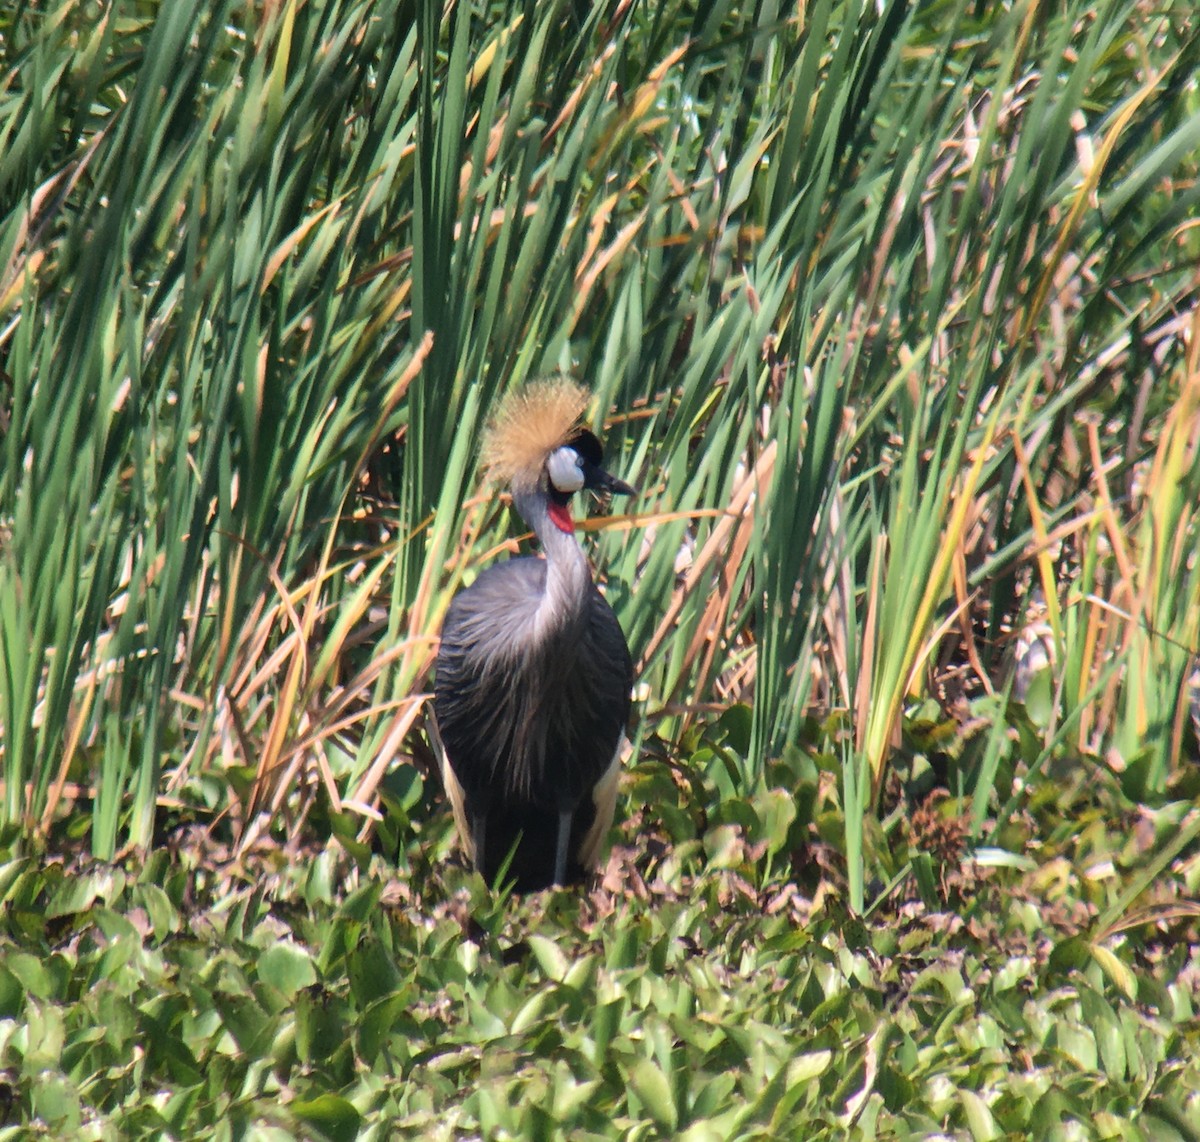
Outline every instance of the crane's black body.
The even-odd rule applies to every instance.
[[[617,754],[629,715],[634,666],[614,612],[591,583],[585,606],[543,641],[536,640],[520,604],[544,595],[547,567],[543,559],[523,557],[489,568],[451,603],[443,628],[433,703],[443,747],[461,789],[478,869],[491,884],[512,852],[508,873],[519,892],[549,887],[554,881],[560,814],[571,814],[565,882],[579,881],[587,870],[580,854],[593,857],[603,837],[586,844],[597,822],[596,788],[617,762]],[[503,648],[481,651],[476,615],[508,615]]]
[[[533,385],[504,403],[489,428],[484,449],[493,477],[510,483],[514,505],[539,538],[544,558],[519,557],[487,569],[451,602],[443,626],[433,697],[434,724],[445,786],[467,854],[489,883],[495,883],[507,863],[507,878],[519,892],[577,881],[595,864],[614,813],[621,746],[630,710],[633,667],[626,641],[614,613],[596,587],[570,514],[571,495],[582,488],[633,495],[634,489],[603,471],[600,441],[576,423],[589,398],[585,390],[562,378]]]

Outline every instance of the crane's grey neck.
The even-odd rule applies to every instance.
[[[538,538],[547,562],[546,588],[537,608],[536,624],[540,632],[548,633],[573,625],[585,612],[591,589],[591,576],[585,553],[574,534],[562,531],[550,518],[548,495],[539,488],[512,492],[514,505]]]

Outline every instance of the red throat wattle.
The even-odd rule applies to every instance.
[[[561,531],[570,534],[574,532],[574,524],[569,504],[560,504],[551,499],[548,509],[548,513],[551,520]]]

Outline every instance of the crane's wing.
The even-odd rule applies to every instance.
[[[474,861],[482,867],[495,867],[508,851],[495,852],[511,835],[551,832],[557,839],[564,815],[570,815],[572,863],[591,864],[611,822],[618,772],[618,751],[629,713],[633,663],[615,614],[597,590],[592,590],[585,612],[569,631],[547,633],[532,620],[545,583],[545,563],[535,558],[519,558],[489,569],[453,600],[444,624],[434,689],[434,710],[442,747],[444,778],[460,832]],[[545,857],[550,868],[561,863],[559,842]],[[480,836],[489,837],[483,853]]]

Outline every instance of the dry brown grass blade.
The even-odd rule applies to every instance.
[[[389,714],[400,709],[406,709],[414,702],[420,703],[429,698],[427,694],[421,693],[394,699],[387,702],[363,706],[353,709],[334,720],[330,720],[329,711],[322,711],[325,720],[295,742],[294,749],[300,752],[341,736],[356,725],[371,718]]]
[[[317,713],[306,708],[301,716],[303,724],[290,738],[276,768],[290,775],[309,755],[335,813],[347,807],[346,799],[342,798],[319,746],[325,741],[335,738],[358,723],[408,703],[408,698],[376,707],[368,704],[354,708],[364,694],[368,695],[384,669],[409,649],[403,645],[397,645],[377,655]],[[247,759],[254,755],[254,744],[245,726],[254,723],[271,698],[265,692],[284,661],[291,661],[299,632],[294,630],[253,675],[233,701],[227,694],[225,711],[239,744],[239,752]],[[279,612],[274,608],[268,618],[250,638],[249,645],[260,652]],[[272,813],[278,808],[279,799],[286,794],[286,780],[274,784],[269,808]],[[252,823],[263,810],[262,804],[250,801],[242,824]],[[264,695],[257,709],[245,710],[252,697],[261,691]]]
[[[685,42],[672,50],[656,65],[610,123],[594,151],[595,162],[607,162],[615,145],[626,131],[632,131],[645,124],[658,102],[662,86],[669,72],[690,51],[690,43]]]
[[[246,821],[249,827],[268,804],[274,805],[278,791],[287,783],[287,775],[281,772],[285,763],[285,742],[290,731],[302,684],[307,673],[308,661],[307,647],[316,623],[324,575],[320,574],[306,585],[307,600],[302,620],[287,600],[287,590],[272,569],[271,576],[279,594],[280,602],[292,623],[292,637],[285,642],[287,667],[284,684],[275,702],[265,742],[259,752],[255,778],[248,797]],[[239,843],[239,850],[249,843],[250,835],[247,831]]]
[[[384,776],[399,752],[404,739],[413,728],[429,696],[425,694],[417,694],[401,701],[409,703],[408,708],[396,717],[374,760],[354,790],[353,799],[361,805],[375,806],[379,786]],[[371,826],[369,820],[360,835],[364,840]]]
[[[735,513],[730,509],[696,509],[688,511],[677,511],[646,513],[631,513],[587,518],[575,521],[576,529],[586,532],[612,530],[617,531],[625,531],[637,528],[643,529],[666,523],[684,520],[690,521],[707,518],[732,518]]]
[[[1084,214],[1091,207],[1092,199],[1115,149],[1142,104],[1160,88],[1162,74],[1171,74],[1178,59],[1178,54],[1166,64],[1161,73],[1152,74],[1141,88],[1133,94],[1115,117],[1082,180],[1070,209],[1062,223],[1054,247],[1044,262],[1042,272],[1032,297],[1025,310],[1017,341],[1022,342],[1031,336],[1041,318],[1043,308],[1052,290],[1061,266],[1074,238]],[[1030,11],[1035,11],[1038,5],[1030,5]]]
[[[374,316],[364,329],[356,347],[353,359],[356,363],[377,347],[379,338],[384,328],[395,319],[410,297],[412,281],[411,275],[404,274],[392,292],[377,308]]]
[[[264,270],[259,289],[260,295],[265,293],[279,270],[313,228],[325,218],[331,215],[336,216],[342,204],[343,199],[338,199],[329,203],[312,214],[291,232],[284,241],[280,243],[270,257]]]
[[[6,313],[24,293],[27,287],[36,276],[45,258],[45,252],[39,249],[31,252],[17,263],[11,277],[10,285],[0,295],[0,314]],[[0,344],[4,343],[12,327],[0,336]]]
[[[67,778],[78,749],[95,698],[100,671],[95,669],[89,673],[89,678],[82,700],[72,711],[68,736],[63,748],[62,758],[56,775],[49,788],[45,807],[36,831],[41,837],[47,835],[68,784]],[[26,799],[26,805],[33,804],[32,792]]]
[[[1076,692],[1082,694],[1087,692],[1090,678],[1097,676],[1101,664],[1097,659],[1097,650],[1102,630],[1107,632],[1107,626],[1103,620],[1101,609],[1092,604],[1092,596],[1084,600],[1089,603],[1087,620],[1082,651],[1080,658],[1080,677],[1075,681]],[[1081,714],[1077,740],[1081,749],[1087,749],[1096,715],[1096,707],[1094,703],[1085,706]]]
[[[517,13],[504,27],[500,28],[478,55],[468,74],[468,88],[472,90],[485,78],[493,65],[499,48],[507,43],[524,21],[524,13]]]
[[[733,531],[732,541],[717,574],[718,586],[709,596],[703,616],[684,655],[683,664],[672,697],[679,698],[685,676],[691,673],[693,662],[700,656],[700,663],[693,689],[699,693],[709,693],[714,663],[721,640],[736,584],[737,572],[742,565],[755,532],[755,523],[752,511],[747,511],[739,517]],[[772,440],[770,461],[754,470],[756,489],[751,502],[762,503],[764,487],[768,487],[773,474],[774,444]],[[753,670],[744,662],[740,670],[748,687]]]
[[[1131,913],[1097,933],[1095,940],[1101,942],[1117,934],[1149,925],[1169,924],[1176,921],[1193,919],[1200,916],[1200,903],[1193,901],[1177,901],[1146,906]]]
[[[660,166],[669,182],[674,196],[674,200],[684,217],[692,234],[700,230],[700,219],[690,197],[691,188],[679,177],[665,160],[662,148],[655,146]],[[690,239],[689,235],[677,235],[677,241],[681,243]]]
[[[1039,575],[1057,650],[1061,654],[1063,643],[1063,632],[1061,607],[1050,554],[1050,547],[1045,520],[1030,471],[1028,459],[1018,431],[1014,430],[1011,434],[1012,447],[1025,495],[1036,543],[1036,559]]]
[[[974,625],[971,619],[970,605],[976,593],[970,591],[967,578],[967,558],[968,536],[978,530],[972,524],[968,524],[958,542],[952,567],[952,576],[957,606],[955,611],[963,617],[960,627],[961,642],[975,675],[989,695],[995,693],[991,680],[979,654],[974,634]],[[988,508],[977,496],[974,511],[975,520],[982,518]]]
[[[769,479],[776,458],[776,443],[773,439],[763,451],[755,466],[735,489],[729,506],[694,559],[686,574],[682,585],[676,589],[670,605],[648,643],[637,665],[640,673],[653,658],[671,632],[689,594],[708,573],[713,562],[731,547],[737,527],[752,526],[753,517],[749,513],[757,494],[761,495],[764,480]]]
[[[330,526],[321,557],[313,577],[301,590],[306,599],[303,617],[297,617],[286,588],[272,571],[280,602],[293,620],[293,639],[284,683],[276,701],[266,740],[259,755],[255,778],[248,798],[246,827],[238,843],[238,850],[243,851],[252,838],[259,815],[269,805],[271,815],[276,812],[298,764],[297,754],[284,748],[295,720],[308,665],[307,649],[319,618],[326,609],[321,601],[346,500],[357,483],[357,474],[363,470],[375,449],[388,421],[412,382],[420,372],[433,344],[433,334],[427,331],[405,369],[389,393],[379,420],[360,453],[335,519]]]
[[[31,196],[29,207],[21,221],[12,246],[13,252],[0,281],[0,314],[5,313],[23,293],[27,280],[35,275],[45,259],[45,251],[41,246],[41,234],[53,215],[53,211],[48,204],[60,204],[66,200],[87,169],[92,159],[107,137],[112,122],[99,130],[79,158],[42,183]],[[15,327],[11,325],[0,337],[0,344],[4,343]],[[102,19],[102,23],[108,20],[107,12]]]
[[[930,659],[948,632],[959,624],[964,615],[968,614],[970,606],[977,594],[972,592],[959,602],[941,622],[935,626],[923,644],[914,661],[905,689],[906,694],[916,697],[925,689],[920,683],[921,677]]]
[[[542,154],[548,153],[556,136],[574,117],[579,105],[587,91],[599,81],[605,70],[607,63],[616,50],[615,43],[607,43],[600,54],[593,62],[586,76],[565,101],[559,113],[544,133],[542,143]]]
[[[1129,550],[1124,528],[1117,516],[1107,478],[1097,422],[1089,420],[1086,427],[1092,470],[1098,499],[1097,512],[1103,523],[1121,578],[1127,589],[1129,601],[1134,600],[1136,575],[1134,560]]]
[[[283,610],[282,606],[274,606],[255,625],[247,627],[251,632],[241,653],[244,664],[240,672],[227,688],[238,705],[243,706],[256,695],[266,692],[272,679],[277,678],[284,663],[288,661],[294,652],[293,642],[299,623],[294,626],[292,631],[263,659],[264,654]]]
[[[614,191],[600,200],[591,214],[587,227],[587,235],[575,274],[575,281],[578,286],[585,272],[585,268],[591,265],[607,231],[613,213],[620,203],[622,195],[620,191]]]
[[[594,288],[598,279],[611,262],[622,254],[632,243],[637,235],[643,228],[648,216],[644,209],[622,228],[610,243],[590,262],[582,261],[576,272],[575,278],[576,286],[571,327],[575,328],[588,308]]]

